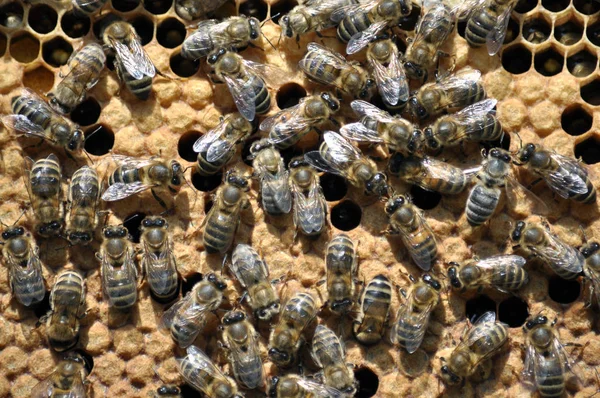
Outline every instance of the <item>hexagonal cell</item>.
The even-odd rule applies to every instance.
[[[197,153],[193,149],[194,144],[202,135],[199,131],[189,131],[183,134],[182,134],[178,142],[178,153],[180,157],[188,161],[193,162],[197,161]]]
[[[598,60],[597,56],[591,53],[587,49],[583,49],[577,53],[567,58],[567,68],[571,74],[577,77],[584,77],[589,75],[595,70],[597,66]]]
[[[23,6],[18,2],[13,2],[4,5],[0,7],[0,25],[4,26],[8,28],[17,28],[21,26],[23,22],[24,12]]]
[[[593,122],[593,116],[591,115],[579,105],[574,105],[566,108],[561,115],[561,125],[564,131],[568,134],[574,136],[582,135],[591,129]]]
[[[29,88],[40,95],[44,95],[49,92],[52,88],[54,84],[54,74],[44,66],[40,66],[32,70],[25,72],[23,76],[23,83],[25,87]]]
[[[221,183],[222,179],[222,172],[219,172],[213,175],[209,176],[205,176],[201,175],[194,169],[192,173],[192,179],[191,177],[192,184],[195,188],[202,192],[211,192],[218,188]]]
[[[481,295],[467,301],[465,311],[467,319],[473,321],[477,319],[489,311],[496,312],[496,303],[489,297],[485,295]]]
[[[101,112],[101,106],[93,97],[89,97],[71,111],[71,120],[81,126],[88,126],[93,124],[97,122],[100,116]]]
[[[377,392],[379,385],[379,380],[377,374],[367,367],[359,367],[355,372],[355,378],[359,386],[356,393],[355,397],[365,398],[369,398],[375,396]]]
[[[441,199],[441,194],[436,192],[430,191],[425,190],[418,186],[414,185],[411,187],[410,194],[414,204],[418,207],[423,210],[429,210],[434,208],[440,203]]]
[[[517,44],[503,51],[502,56],[502,64],[505,70],[512,74],[521,74],[527,72],[531,68],[532,58],[532,54],[526,47],[521,44]]]
[[[8,43],[8,39],[7,39],[6,35],[0,32],[0,56],[4,55],[6,51]]]
[[[551,26],[540,14],[535,17],[530,19],[524,23],[523,28],[523,37],[528,41],[535,44],[539,44],[544,42],[549,38],[551,31]]]
[[[589,39],[591,43],[597,46],[600,46],[600,20],[586,27],[586,35],[588,39]]]
[[[346,180],[342,177],[331,173],[325,173],[320,176],[320,185],[323,191],[324,196],[327,201],[336,201],[340,200],[345,197],[347,192],[348,188]]]
[[[534,9],[538,4],[538,0],[520,0],[515,7],[514,10],[515,11],[522,14],[526,13]]]
[[[10,39],[10,53],[12,57],[21,63],[28,63],[34,61],[38,57],[40,48],[40,44],[39,40],[30,34],[26,32],[18,34]]]
[[[77,38],[85,36],[89,32],[91,25],[90,17],[75,15],[71,10],[62,16],[61,21],[61,27],[64,32],[68,36],[72,38]]]
[[[140,16],[130,21],[129,21],[136,31],[140,38],[142,46],[148,44],[152,39],[154,35],[154,25],[152,21],[148,18],[144,16]]]
[[[140,4],[140,0],[112,0],[111,2],[114,9],[121,12],[127,12],[132,11],[137,8]]]
[[[179,52],[170,58],[170,67],[173,72],[177,75],[181,77],[188,77],[192,76],[198,72],[200,64],[199,60],[191,60],[183,58]]]
[[[561,72],[563,68],[564,64],[564,56],[557,52],[554,48],[551,47],[539,53],[536,53],[534,59],[534,66],[537,72],[545,76],[553,76]]]
[[[569,46],[574,44],[580,41],[583,35],[583,26],[576,21],[571,20],[567,22],[554,28],[554,37],[562,44]]]
[[[583,100],[589,104],[596,106],[600,105],[600,79],[596,79],[581,87],[580,94]]]
[[[282,109],[288,108],[296,105],[299,103],[300,99],[307,96],[306,90],[300,85],[296,83],[293,82],[282,85],[278,90],[276,94],[276,101],[279,108]]]
[[[30,9],[28,17],[28,23],[31,28],[35,31],[42,34],[46,34],[52,32],[55,28],[57,24],[58,19],[58,15],[56,11],[51,7],[45,4],[39,4],[35,5]]]
[[[89,154],[100,156],[107,154],[114,147],[115,136],[112,130],[108,127],[103,125],[89,128],[83,132],[86,137],[84,147]]]
[[[267,18],[268,9],[268,5],[264,2],[260,0],[249,0],[242,3],[239,7],[239,13],[245,15],[256,18],[262,21]]]
[[[573,302],[579,298],[581,291],[581,287],[580,283],[576,280],[566,280],[557,276],[553,276],[549,282],[548,289],[548,293],[551,300],[556,302],[560,304],[569,304]]]
[[[507,45],[513,41],[518,37],[519,33],[519,24],[515,19],[511,17],[508,24],[507,28],[507,32],[504,40],[503,45]]]
[[[73,46],[62,37],[57,37],[47,42],[43,43],[42,47],[42,51],[43,59],[50,65],[55,67],[59,67],[66,64],[73,51]]]
[[[357,228],[360,224],[362,213],[360,206],[349,200],[345,200],[332,208],[330,216],[332,225],[336,228],[343,231],[349,231]]]
[[[166,48],[174,48],[182,44],[185,38],[186,34],[186,30],[184,24],[175,18],[168,18],[159,25],[157,29],[157,40],[159,44]]]
[[[145,0],[143,3],[144,8],[151,13],[156,15],[165,14],[170,9],[173,4],[173,0]]]
[[[570,0],[542,0],[541,3],[543,7],[549,11],[554,12],[559,12],[565,9],[569,6],[570,2]]]
[[[576,10],[585,15],[590,15],[595,13],[600,10],[600,2],[593,0],[573,0],[573,5]]]
[[[574,154],[576,158],[580,158],[587,164],[595,164],[600,162],[600,142],[596,136],[592,136],[576,145],[574,149]]]
[[[528,306],[527,302],[516,296],[503,300],[499,305],[498,312],[498,317],[500,321],[505,323],[512,328],[517,328],[523,325],[529,316]]]
[[[270,14],[272,18],[273,22],[277,24],[280,17],[288,13],[296,6],[298,5],[298,1],[294,0],[280,0],[275,3],[271,5],[271,10]]]

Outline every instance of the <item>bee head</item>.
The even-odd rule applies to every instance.
[[[291,363],[292,359],[289,353],[280,350],[276,348],[272,348],[268,350],[268,355],[275,364],[285,366]]]
[[[409,15],[412,9],[412,5],[411,1],[399,0],[400,4],[400,8],[402,16],[403,15]]]
[[[387,176],[383,173],[377,173],[366,183],[365,188],[367,194],[371,194],[374,193],[381,197],[388,195],[389,189],[387,182]]]
[[[177,395],[181,393],[179,388],[176,386],[162,386],[157,389],[157,393],[159,396],[164,395]]]
[[[67,238],[71,244],[76,244],[80,243],[85,244],[91,242],[92,238],[91,234],[88,232],[71,232],[67,237]]]
[[[462,288],[462,283],[461,283],[459,278],[458,277],[458,270],[459,264],[455,262],[450,262],[449,264],[450,266],[448,270],[448,277],[450,280],[451,285],[453,288],[460,289]]]
[[[250,147],[250,154],[249,159],[254,159],[256,156],[256,154],[265,149],[272,147],[273,145],[269,140],[265,138],[266,139],[261,139],[252,143]]]
[[[403,163],[405,160],[405,156],[399,152],[395,152],[390,159],[388,165],[389,172],[394,175],[399,173],[400,172],[400,168]]]
[[[6,241],[7,240],[20,236],[24,235],[25,231],[23,227],[17,226],[19,227],[10,227],[3,232],[2,233],[2,239]]]
[[[304,167],[308,166],[308,164],[304,158],[305,157],[297,157],[295,158],[294,158],[290,161],[289,166],[290,169],[295,168]]]
[[[537,326],[541,325],[545,325],[548,321],[548,317],[541,315],[539,315],[534,318],[526,322],[524,329],[526,331],[531,330]]]
[[[523,148],[518,152],[517,157],[518,161],[523,164],[528,162],[534,154],[536,150],[536,146],[534,144],[530,143],[526,144],[524,148]]]
[[[213,273],[211,273],[207,276],[207,280],[212,284],[219,290],[222,291],[226,289],[227,288],[227,284]]]
[[[84,134],[82,130],[76,129],[71,136],[67,145],[67,149],[70,151],[75,151],[79,150],[84,146],[85,140]]]
[[[126,227],[122,226],[107,226],[109,227],[104,227],[103,232],[103,234],[104,238],[108,239],[117,238],[124,238],[128,236],[128,230]]]
[[[371,88],[375,86],[375,82],[374,80],[369,78],[370,79],[367,79],[364,87],[359,94],[359,98],[364,99],[368,99],[371,95]]]
[[[497,148],[494,148],[489,151],[489,156],[497,159],[502,161],[506,163],[510,163],[511,159],[511,157],[509,153],[505,151],[501,150]]]
[[[270,384],[270,388],[268,394],[269,397],[273,398],[277,397],[277,387],[279,383],[280,379],[278,376],[273,376],[271,379]]]
[[[414,128],[416,129],[412,132],[411,137],[408,144],[407,143],[407,148],[410,153],[414,153],[420,151],[422,144],[423,140],[422,136],[423,136],[422,132],[418,128]]]
[[[221,48],[211,53],[207,59],[207,62],[212,65],[216,64],[219,59],[224,55],[226,54],[227,50],[223,48]]]
[[[258,39],[261,33],[260,23],[257,18],[251,17],[248,21],[250,29],[250,40],[254,40]]]
[[[225,314],[222,321],[224,325],[229,325],[244,321],[246,317],[245,313],[241,311],[232,311]]]
[[[183,172],[183,168],[180,163],[174,160],[170,161],[170,166],[172,174],[169,189],[174,192],[182,185]]]
[[[339,100],[332,95],[328,92],[325,92],[321,94],[321,98],[327,105],[334,112],[339,110],[340,104]]]
[[[242,176],[238,175],[234,172],[231,170],[226,174],[226,179],[227,183],[241,189],[247,189],[248,187],[248,180]]]
[[[518,221],[511,235],[513,241],[519,241],[521,237],[523,231],[526,225],[527,224],[523,221]]]
[[[403,195],[399,195],[389,199],[386,205],[385,210],[386,214],[390,215],[394,213],[397,209],[401,208],[406,203],[406,199]]]
[[[427,79],[427,71],[424,69],[419,65],[413,62],[409,61],[408,61],[404,64],[407,75],[411,78],[414,79],[422,80],[424,83]]]
[[[441,284],[429,274],[425,273],[422,277],[423,282],[425,283],[434,289],[439,291],[440,289],[441,291]]]
[[[424,106],[422,106],[416,96],[412,96],[414,97],[409,98],[409,105],[414,115],[419,119],[424,119],[428,117],[429,116],[428,112]]]
[[[49,223],[41,225],[38,230],[38,233],[42,236],[46,237],[53,236],[57,235],[62,227],[62,223],[56,220]]]
[[[586,258],[590,257],[600,249],[600,244],[596,242],[592,242],[582,248],[581,250],[581,254]]]
[[[441,368],[442,377],[446,383],[450,385],[454,385],[459,384],[462,380],[462,378],[451,371],[447,365],[443,365]]]

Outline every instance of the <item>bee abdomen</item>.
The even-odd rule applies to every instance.
[[[33,124],[41,126],[43,129],[47,129],[51,121],[51,112],[44,106],[38,106],[39,104],[26,97],[18,96],[12,99],[12,110],[14,114],[18,114],[27,117]]]
[[[495,273],[492,280],[492,284],[507,290],[517,290],[524,286],[528,281],[528,276],[526,271],[522,267],[512,266],[503,266],[502,269]]]
[[[346,44],[355,34],[365,31],[373,23],[368,13],[359,13],[354,15],[343,18],[338,27],[337,32],[338,38]]]
[[[25,269],[23,270],[29,274],[27,275],[20,275],[21,280],[17,283],[11,284],[15,295],[22,304],[26,306],[34,305],[42,301],[44,297],[46,289],[45,289],[43,277],[41,275],[41,268],[38,273],[34,273],[31,271]]]
[[[129,184],[134,182],[141,181],[141,177],[138,169],[132,168],[118,167],[111,175],[109,179],[109,185],[112,185],[116,183],[122,183]]]
[[[209,253],[222,253],[226,251],[233,241],[235,229],[236,229],[238,220],[235,220],[232,214],[227,210],[221,210],[220,213],[215,214],[215,219],[209,219],[206,224],[203,238],[206,251]]]
[[[495,27],[498,16],[491,15],[488,8],[486,7],[478,13],[472,16],[468,21],[465,32],[465,39],[471,47],[480,47],[486,43],[487,34]]]
[[[140,79],[136,79],[132,76],[126,71],[124,73],[124,80],[127,87],[131,93],[135,95],[138,99],[142,100],[146,100],[149,98],[152,88],[152,77],[145,76]]]
[[[587,204],[596,203],[596,190],[589,178],[586,176],[581,176],[584,180],[586,182],[587,192],[583,194],[574,194],[569,198],[573,200],[582,203]]]
[[[271,104],[271,100],[270,95],[265,82],[261,78],[257,76],[253,76],[251,83],[254,88],[255,102],[256,114],[261,115],[267,113],[270,109]]]
[[[229,161],[235,152],[231,150],[228,155],[224,156],[215,162],[209,162],[206,158],[207,152],[202,152],[198,153],[196,167],[196,169],[200,175],[207,176],[214,175],[226,165]]]
[[[259,387],[263,380],[263,371],[261,358],[259,356],[255,356],[249,361],[247,360],[240,364],[241,363],[233,362],[234,370],[236,377],[242,385],[249,389],[253,389]]]
[[[123,280],[115,276],[115,280],[111,282],[109,281],[106,288],[107,295],[109,296],[113,307],[119,309],[126,309],[132,307],[135,303],[137,299],[137,287],[136,283],[127,280]]]
[[[184,348],[188,345],[187,342],[192,341],[195,336],[199,333],[204,326],[203,320],[198,326],[191,322],[184,320],[180,319],[176,319],[171,328],[171,334],[173,338],[177,343],[180,347]]]
[[[500,198],[501,192],[499,188],[488,188],[478,184],[471,191],[467,201],[466,212],[467,219],[470,225],[477,226],[486,222],[493,214],[498,204]]]
[[[419,234],[421,237],[418,244],[414,244],[410,253],[414,261],[418,264],[427,264],[431,265],[435,260],[437,256],[437,244],[433,235],[422,230]]]
[[[483,356],[489,355],[499,349],[507,339],[507,329],[501,323],[495,323],[488,326],[487,332],[481,334],[481,337],[474,341],[471,347],[471,351],[476,354]]]
[[[535,377],[541,397],[560,397],[563,395],[565,387],[565,379],[562,364],[558,362],[560,360],[558,359],[547,358],[539,364],[541,368],[537,372],[543,373],[546,377]]]
[[[94,13],[104,6],[107,0],[86,1],[76,0],[75,3],[76,7],[73,8],[76,14],[83,16],[88,16]]]

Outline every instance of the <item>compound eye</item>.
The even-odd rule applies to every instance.
[[[50,228],[54,230],[56,230],[60,228],[60,223],[56,221],[54,221],[50,224]]]
[[[160,219],[156,221],[157,226],[161,227],[165,225],[166,221],[164,219]]]
[[[150,227],[152,224],[151,220],[145,219],[143,222],[143,226],[146,227]]]

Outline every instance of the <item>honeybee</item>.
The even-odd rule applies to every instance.
[[[365,194],[370,195],[375,194],[381,197],[388,195],[389,188],[387,182],[387,178],[384,173],[378,172],[376,164],[371,160],[365,157],[346,139],[342,136],[332,131],[327,131],[324,135],[324,141],[321,145],[318,151],[312,151],[305,154],[305,158],[308,163],[314,167],[323,171],[339,175],[345,178],[353,185],[360,188],[364,188]]]
[[[175,0],[175,9],[178,15],[184,19],[190,21],[198,19],[216,10],[228,1],[226,0]]]
[[[232,261],[230,268],[235,277],[243,288],[246,289],[248,302],[253,311],[255,317],[263,321],[268,321],[280,312],[280,300],[277,293],[268,279],[269,275],[269,269],[265,262],[251,246],[244,244],[238,244],[232,254]]]
[[[56,368],[49,377],[35,385],[31,392],[31,398],[63,397],[74,398],[86,398],[86,393],[85,380],[87,376],[84,359],[79,354],[71,352],[66,355],[59,363]]]
[[[338,96],[343,93],[353,97],[367,100],[372,96],[375,83],[371,78],[368,72],[356,62],[347,61],[343,56],[324,47],[316,43],[312,42],[307,45],[307,52],[303,58],[299,62],[299,68],[311,79],[319,83],[326,85],[330,85],[336,88]]]
[[[50,294],[50,311],[39,322],[46,322],[46,332],[50,346],[56,351],[60,352],[68,350],[75,346],[79,340],[80,320],[84,313],[86,289],[84,279],[78,272],[67,270],[60,273],[57,277]]]
[[[252,325],[247,319],[245,313],[241,311],[230,311],[224,315],[222,322],[224,327],[223,336],[223,340],[226,347],[229,351],[229,362],[236,380],[239,384],[248,389],[254,389],[264,386],[265,379],[262,361],[259,350],[258,343],[258,335]]]
[[[465,189],[469,181],[466,175],[461,168],[452,165],[428,156],[419,157],[415,156],[405,156],[399,153],[395,153],[390,159],[388,167],[390,174],[395,175],[403,181],[410,184],[417,185],[426,190],[438,192],[444,194],[459,194]]]
[[[322,1],[312,0],[305,0],[293,8],[290,12],[279,19],[279,24],[281,28],[281,35],[290,38],[296,36],[296,41],[299,41],[301,35],[310,32],[317,32],[333,27],[337,24],[331,20],[331,14],[337,9],[351,4],[353,0],[326,0]]]
[[[541,176],[549,187],[560,196],[564,198],[587,204],[596,202],[596,191],[588,176],[588,172],[584,166],[578,161],[572,158],[545,149],[539,145],[529,143],[522,148],[517,154],[515,163],[521,165],[525,165],[528,169]]]
[[[97,224],[97,210],[100,194],[100,182],[96,170],[88,166],[83,166],[74,173],[69,184],[66,217],[66,225],[65,234],[70,243],[73,245],[79,244],[86,245],[92,241]]]
[[[107,0],[71,0],[72,5],[74,14],[81,16],[86,16],[90,17],[97,12],[106,4]]]
[[[163,217],[157,216],[147,216],[142,222],[140,228],[141,232],[140,241],[142,248],[142,255],[141,266],[147,278],[151,294],[161,303],[167,303],[172,301],[177,296],[179,284],[176,259],[173,253],[173,248],[168,229],[169,225]]]
[[[404,68],[399,59],[399,52],[396,44],[390,38],[373,42],[369,44],[367,49],[366,58],[376,82],[378,90],[385,104],[393,107],[397,106],[401,107],[405,106],[409,98],[409,87]]]
[[[260,130],[264,131],[269,133],[269,141],[280,149],[286,149],[297,143],[302,138],[314,128],[317,132],[320,126],[329,120],[333,120],[332,115],[336,113],[340,107],[340,101],[330,93],[324,92],[320,94],[302,98],[296,106],[282,110],[276,114],[265,119],[260,125]]]
[[[526,263],[526,259],[517,255],[499,255],[483,259],[472,259],[461,265],[455,262],[449,262],[448,275],[452,288],[464,292],[468,290],[476,290],[480,292],[487,287],[493,287],[503,292],[518,290],[528,283],[529,279],[527,272],[523,267]]]
[[[410,198],[400,195],[395,195],[388,200],[385,207],[385,211],[389,218],[389,227],[384,233],[392,235],[396,234],[400,234],[403,242],[415,264],[425,271],[429,271],[436,260],[437,256],[437,243],[433,232],[420,211],[410,200]]]
[[[469,45],[476,48],[486,44],[490,56],[497,54],[503,44],[506,34],[512,11],[517,4],[519,0],[476,0],[465,3],[469,5],[469,10],[464,37]]]
[[[249,186],[247,179],[230,171],[225,176],[224,184],[217,191],[213,205],[203,221],[204,230],[203,239],[205,250],[209,253],[225,253],[230,247],[232,243],[240,221],[240,213],[243,208],[249,207],[249,202],[246,196]]]
[[[352,308],[354,304],[355,285],[358,257],[354,243],[348,235],[344,234],[339,234],[330,241],[327,247],[325,261],[326,265],[327,279],[326,278],[328,297],[327,304],[333,312],[340,315],[349,312]]]
[[[268,354],[270,359],[279,367],[288,367],[296,362],[298,352],[300,347],[304,341],[302,334],[304,330],[312,321],[315,317],[317,311],[315,301],[310,293],[299,292],[292,296],[285,305],[277,323],[271,331],[268,347]]]
[[[50,94],[48,94],[50,106],[56,111],[62,114],[68,114],[85,99],[88,91],[98,82],[101,73],[105,66],[106,58],[102,46],[96,43],[90,43],[83,47],[77,52],[70,57],[68,63],[69,72]],[[107,0],[103,0],[98,2],[103,4]],[[73,0],[74,3],[79,0]]]
[[[411,355],[418,350],[422,342],[429,323],[429,319],[432,312],[439,302],[440,291],[442,286],[439,282],[427,273],[422,276],[421,280],[417,281],[411,276],[411,280],[413,284],[406,303],[402,304],[399,309],[397,314],[396,321],[390,332],[390,339],[393,344],[404,349]]]
[[[316,329],[313,337],[311,354],[313,359],[318,366],[323,369],[323,377],[326,385],[332,387],[345,393],[350,396],[354,396],[357,384],[352,370],[352,366],[346,363],[346,355],[344,347],[342,343],[332,330],[320,324]]]
[[[284,376],[276,376],[271,379],[271,386],[268,397],[273,398],[343,398],[347,396],[346,394],[334,388],[324,385],[313,380],[309,379],[293,374],[288,374]]]
[[[35,230],[39,235],[45,238],[53,237],[59,235],[64,224],[64,216],[61,204],[61,168],[57,158],[54,154],[50,154],[47,158],[43,158],[33,162],[32,158],[26,158],[26,172],[24,176],[25,183],[30,199],[32,208],[36,219]]]
[[[202,330],[206,323],[206,315],[210,312],[214,311],[220,306],[223,299],[223,292],[227,287],[226,283],[215,275],[211,273],[207,275],[206,279],[199,282],[185,296],[164,312],[162,319],[162,323],[170,332],[173,339],[181,348],[185,348],[191,345]]]
[[[181,392],[179,388],[179,387],[171,385],[164,385],[160,387],[155,391],[150,394],[152,395],[148,394],[153,398],[182,398]]]
[[[493,109],[496,105],[497,101],[493,99],[487,99],[469,106],[458,112],[453,114],[441,116],[431,125],[424,130],[425,139],[427,147],[433,150],[439,149],[443,146],[454,146],[466,141],[472,142],[493,141],[499,140],[503,134],[503,130],[500,122],[496,117]]]
[[[253,131],[253,125],[240,114],[236,112],[228,115],[213,129],[209,131],[198,139],[193,146],[194,151],[198,153],[197,160],[196,169],[200,175],[206,176],[215,174],[219,171],[231,160],[235,153],[238,145],[244,142]]]
[[[584,256],[574,248],[565,243],[541,225],[536,223],[526,223],[523,221],[518,221],[510,236],[516,244],[527,253],[540,258],[544,262],[558,275],[565,279],[576,279],[582,271],[584,266],[585,260]]]
[[[354,141],[372,143],[384,143],[390,152],[394,152],[398,151],[411,153],[420,152],[422,145],[422,133],[418,126],[401,117],[392,116],[388,113],[365,101],[359,100],[355,100],[350,104],[354,111],[361,116],[361,120],[358,122],[346,124],[340,128],[340,134],[349,139]]]
[[[465,378],[472,376],[478,368],[487,367],[492,366],[489,361],[508,340],[508,332],[505,325],[496,321],[496,317],[495,313],[490,311],[485,313],[473,323],[471,327],[463,337],[459,345],[455,348],[446,364],[441,367],[441,375],[443,380],[449,385],[456,385],[464,382]]]
[[[295,228],[308,236],[318,236],[326,227],[327,204],[320,185],[319,177],[315,171],[304,158],[296,158],[291,160],[289,165],[290,173],[290,183],[291,189],[294,199],[294,206],[293,217]]]
[[[591,281],[590,290],[590,300],[589,304],[590,306],[594,296],[597,304],[600,308],[600,251],[599,253],[600,245],[596,242],[590,242],[580,249],[581,253],[585,259],[585,263],[583,269],[585,276]]]
[[[189,346],[187,349],[187,355],[181,359],[177,359],[180,373],[185,381],[196,390],[204,394],[209,398],[243,398],[238,389],[238,387],[232,379],[224,375],[221,371],[210,359],[205,353],[195,346]]]
[[[378,274],[364,288],[360,302],[360,311],[358,316],[353,323],[353,333],[355,337],[361,344],[368,345],[373,345],[379,342],[383,335],[389,316],[389,312],[392,296],[391,284],[388,278],[384,275]]]
[[[11,99],[11,105],[13,114],[4,116],[1,119],[3,124],[7,127],[21,134],[31,137],[38,137],[43,139],[56,146],[63,147],[68,154],[74,154],[79,152],[83,149],[85,140],[83,131],[76,125],[68,119],[54,111],[46,102],[31,91],[27,89],[23,89],[20,95],[16,96]]]
[[[266,137],[253,143],[250,148],[250,157],[253,161],[252,165],[254,170],[253,176],[257,178],[260,182],[260,189],[261,203],[264,211],[270,215],[288,214],[292,206],[292,199],[291,190],[289,182],[289,172],[286,168],[280,153]]]
[[[30,235],[23,227],[17,226],[13,226],[6,229],[2,232],[2,254],[4,261],[4,265],[8,268],[10,288],[13,295],[22,304],[27,307],[37,304],[43,300],[46,292],[41,263],[39,257],[39,251]]]

